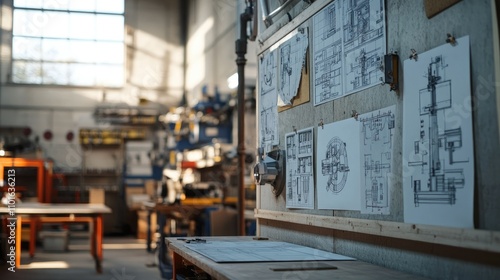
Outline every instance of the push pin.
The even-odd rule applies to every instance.
[[[295,126],[292,127],[294,132],[297,134],[297,130]]]
[[[454,36],[449,33],[447,33],[447,37],[446,42],[452,44],[450,45],[454,45],[456,44],[456,40]]]
[[[416,61],[418,57],[418,55],[415,49],[411,49],[411,55],[409,57],[410,60],[413,59]]]
[[[356,110],[352,110],[352,115],[351,115],[357,122],[359,114]]]
[[[320,119],[320,123],[319,121],[318,126],[321,126],[322,129],[324,129],[324,124],[323,119]]]

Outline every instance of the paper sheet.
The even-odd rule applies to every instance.
[[[313,129],[312,127],[295,132],[292,132],[285,135],[286,151],[286,208],[301,208],[314,209],[314,172],[313,168],[314,158],[314,148]]]
[[[473,135],[472,129],[470,71],[469,36],[457,39],[457,45],[446,44],[418,55],[417,61],[408,59],[404,61],[404,66],[403,151],[403,175],[404,219],[406,223],[414,223],[444,226],[473,228],[474,166]]]
[[[264,148],[265,152],[271,151],[273,145],[279,145],[278,130],[277,92],[276,88],[277,82],[277,50],[265,52],[259,60],[259,109],[259,146]]]
[[[317,156],[317,162],[316,167],[318,209],[360,210],[360,143],[360,136],[359,123],[353,117],[345,120],[324,125],[323,128],[318,127]]]
[[[361,180],[361,213],[376,214],[390,214],[390,197],[391,179],[393,175],[393,153],[394,143],[393,143],[395,124],[395,112],[396,106],[392,106],[364,114],[358,116],[360,130],[361,158],[362,165]]]

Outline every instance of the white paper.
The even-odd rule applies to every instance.
[[[345,120],[328,124],[318,128],[317,155],[317,163],[316,168],[318,209],[360,210],[360,151],[360,136],[359,123],[353,117]]]
[[[381,84],[383,56],[386,52],[385,13],[383,0],[361,0],[357,1],[345,0],[331,3],[313,17],[313,43],[312,47],[314,56],[312,77],[313,83],[313,100],[315,106],[367,88]]]
[[[474,160],[471,107],[469,37],[467,36],[457,40],[457,45],[446,44],[418,55],[417,61],[408,59],[404,61],[404,80],[403,173],[404,219],[406,223],[429,224],[443,226],[473,228],[473,212]]]
[[[317,261],[340,260],[356,260],[353,258],[312,248],[286,242],[274,241],[213,241],[209,240],[204,243],[191,243],[184,245],[188,248],[218,263],[239,262],[267,262],[290,261]]]
[[[286,208],[301,208],[314,209],[314,173],[313,169],[314,159],[313,154],[314,148],[313,129],[312,127],[295,132],[292,132],[285,135],[286,151]]]
[[[391,178],[393,175],[393,147],[394,149],[393,137],[395,125],[395,105],[358,116],[360,130],[361,158],[362,165],[361,180],[361,213],[376,214],[390,214],[390,196]]]
[[[378,0],[365,0],[359,1],[343,0],[342,4],[343,14],[343,30],[344,74],[344,88],[345,94],[353,93],[376,85],[380,85],[383,74],[381,68],[384,55],[386,51],[385,20],[384,1]]]
[[[313,75],[312,79],[313,83],[314,101],[314,105],[318,105],[330,101],[343,95],[342,79],[343,81],[342,68],[342,11],[340,7],[340,1],[334,1],[316,14],[313,18],[313,39],[312,43],[313,59]]]
[[[259,100],[259,146],[264,148],[265,152],[271,151],[273,145],[279,145],[278,126],[277,95],[276,87],[277,83],[277,55],[276,51],[268,52],[270,51],[264,53],[259,61],[259,85],[260,89],[259,94],[260,95]]]
[[[291,105],[292,100],[297,94],[300,81],[306,53],[308,45],[308,35],[307,28],[300,28],[294,35],[279,46],[279,75],[278,80],[279,84],[278,89],[278,94],[279,98],[278,105]],[[282,104],[279,104],[281,100]]]

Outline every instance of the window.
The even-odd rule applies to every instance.
[[[124,78],[124,0],[14,0],[12,52],[12,83],[84,86],[122,87]]]

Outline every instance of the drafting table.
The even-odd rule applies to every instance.
[[[33,257],[36,245],[36,226],[38,222],[47,223],[87,222],[92,223],[93,231],[91,235],[91,253],[95,260],[97,273],[102,273],[102,267],[101,262],[103,257],[102,250],[102,237],[103,233],[102,214],[111,213],[111,209],[103,204],[63,204],[33,203],[17,203],[14,210],[16,219],[16,267],[19,267],[21,255],[21,231],[23,220],[28,218],[30,226],[30,256]],[[9,208],[5,207],[0,207],[0,214],[5,216],[9,214]]]
[[[194,247],[193,243],[185,242],[196,239],[196,237],[177,238],[165,238],[169,248],[173,253],[173,279],[179,279],[194,271],[199,274],[207,273],[213,279],[236,279],[240,280],[249,279],[304,279],[303,276],[307,274],[307,279],[396,279],[425,279],[417,276],[393,270],[356,260],[348,260],[328,261],[324,260],[304,261],[269,261],[247,262],[216,262],[205,256],[187,247]],[[255,241],[252,236],[230,236],[228,237],[197,237],[208,242],[226,241],[238,244]],[[242,258],[248,257],[244,251],[234,250],[239,252],[234,255],[242,254]],[[315,251],[311,247],[300,246],[309,249]],[[267,242],[270,240],[262,240],[261,242]],[[202,241],[199,245],[203,245]]]

